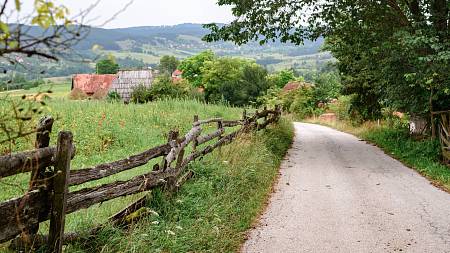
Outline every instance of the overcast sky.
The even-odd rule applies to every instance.
[[[227,23],[231,21],[233,17],[229,7],[220,7],[216,4],[217,0],[134,0],[134,2],[122,13],[106,25],[107,28],[112,28],[136,26],[146,26],[173,25],[183,23],[207,23],[214,22]],[[103,0],[94,10],[90,16],[92,18],[97,18],[92,23],[97,26],[110,18],[115,13],[121,10],[129,0]],[[70,8],[72,13],[76,13],[80,10],[86,8],[95,2],[94,0],[58,0],[66,6]]]

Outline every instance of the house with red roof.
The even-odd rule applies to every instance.
[[[86,94],[86,95],[91,96],[96,93],[101,92],[107,95],[107,92],[110,88],[114,80],[117,79],[117,75],[113,74],[106,74],[102,75],[94,74],[75,74],[72,79],[72,90],[76,89],[80,90]]]
[[[183,72],[181,70],[177,69],[172,73],[172,81],[175,82],[182,80],[182,76]]]

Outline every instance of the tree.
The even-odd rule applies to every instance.
[[[247,105],[253,102],[268,89],[267,72],[263,67],[254,62],[243,59],[224,57],[220,57],[211,61],[205,62],[204,66],[201,70],[202,82],[205,89],[205,97],[208,102],[216,102],[224,100],[232,105],[241,106]]]
[[[179,64],[179,61],[173,56],[164,55],[160,60],[159,69],[162,73],[171,74],[176,70]]]
[[[231,5],[236,19],[228,25],[209,24],[205,26],[212,32],[204,37],[206,41],[228,40],[240,44],[255,40],[262,44],[276,40],[301,44],[306,39],[316,39],[322,36],[326,37],[326,47],[338,61],[337,65],[341,76],[344,94],[354,94],[352,108],[360,113],[366,119],[379,117],[381,106],[392,106],[413,114],[423,114],[433,110],[448,109],[449,99],[450,73],[448,69],[450,61],[450,29],[449,0],[412,0],[408,1],[386,0],[377,1],[365,0],[333,0],[317,1],[307,0],[293,1],[273,0],[257,1],[219,0],[219,5]],[[405,99],[408,95],[412,99]]]
[[[202,69],[207,62],[213,61],[216,57],[212,51],[209,50],[188,58],[182,61],[179,67],[180,70],[183,71],[183,78],[187,80],[195,87],[203,87],[202,81],[203,77],[202,76]]]
[[[114,58],[110,57],[110,58],[100,60],[96,65],[96,73],[99,74],[116,74],[118,71],[119,70],[119,66],[116,62]]]
[[[269,75],[268,79],[269,79],[270,84],[275,87],[282,88],[287,84],[292,81],[296,80],[296,78],[293,71],[283,70],[279,72],[274,74]]]

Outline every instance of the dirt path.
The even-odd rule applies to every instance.
[[[386,155],[379,149],[359,140],[353,136],[322,126],[296,123],[296,138],[294,144],[282,166],[280,179],[270,203],[260,222],[259,226],[250,232],[249,239],[243,246],[243,252],[314,252],[408,252],[433,253],[450,252],[450,195],[436,188],[417,173]]]

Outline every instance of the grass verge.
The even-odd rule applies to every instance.
[[[414,169],[427,178],[436,186],[450,193],[450,168],[441,163],[441,156],[440,145],[438,141],[429,139],[417,140],[413,139],[409,134],[408,129],[390,127],[383,123],[379,124],[372,122],[367,122],[360,126],[354,126],[349,123],[340,121],[331,123],[329,122],[313,121],[311,120],[307,122],[321,124],[337,129],[341,131],[350,133],[376,145],[385,151],[385,153],[404,163],[405,165]]]

